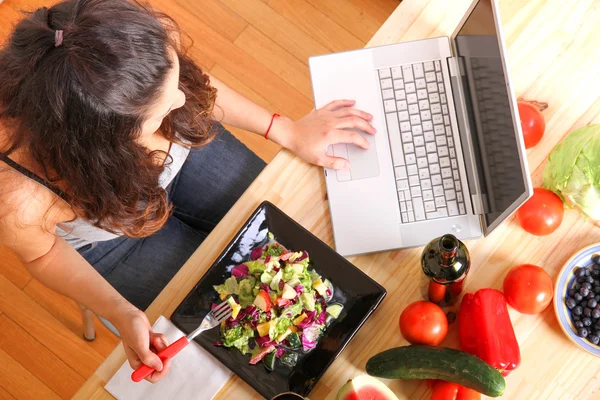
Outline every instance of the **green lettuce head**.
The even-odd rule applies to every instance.
[[[548,163],[545,168],[543,178],[544,187],[557,194],[567,206],[577,208],[595,222],[600,224],[600,125],[592,125],[577,130],[571,133],[558,144],[550,154]]]

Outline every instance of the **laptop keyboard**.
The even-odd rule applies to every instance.
[[[413,222],[466,214],[465,206],[454,142],[450,123],[448,107],[440,61],[433,61],[380,69],[378,70],[394,168],[402,223]]]

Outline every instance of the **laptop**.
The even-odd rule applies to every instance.
[[[498,7],[494,0],[474,1],[451,37],[443,37],[312,57],[309,62],[316,108],[320,108],[337,99],[355,99],[357,108],[372,114],[376,136],[357,131],[369,141],[370,149],[364,150],[352,144],[335,144],[328,149],[328,154],[349,159],[351,166],[345,170],[324,169],[336,250],[346,256],[424,245],[434,238],[450,233],[461,239],[477,238],[490,233],[533,194],[515,97],[511,88]]]

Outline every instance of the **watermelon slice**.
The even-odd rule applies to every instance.
[[[397,396],[384,384],[375,378],[365,375],[361,375],[347,382],[339,391],[335,400],[398,400]]]

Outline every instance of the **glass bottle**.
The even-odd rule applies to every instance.
[[[425,297],[430,301],[442,306],[455,304],[462,290],[464,281],[470,268],[470,257],[469,252],[465,244],[449,233],[431,241],[424,249],[422,254],[421,263],[422,269],[425,275],[423,288],[426,293]]]

